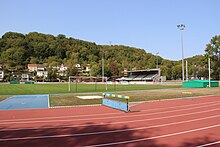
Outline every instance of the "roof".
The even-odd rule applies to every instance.
[[[28,67],[34,67],[43,66],[43,64],[28,64]]]
[[[161,69],[159,68],[157,69],[150,69],[142,70],[138,70],[126,71],[131,73],[136,72],[142,72],[155,71],[159,71]]]

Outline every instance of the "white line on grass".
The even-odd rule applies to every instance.
[[[88,107],[97,106],[101,106],[103,104],[93,104],[89,105],[82,105],[68,106],[54,106],[49,108],[56,108],[54,109],[59,108],[68,108],[81,107],[86,107],[84,106]]]
[[[48,108],[50,108],[50,95],[48,95]]]

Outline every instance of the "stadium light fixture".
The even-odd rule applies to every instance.
[[[182,33],[185,27],[185,25],[184,24],[181,24],[177,25],[178,29],[180,29],[181,33],[181,39],[182,53],[182,80],[184,83],[184,57],[183,44],[183,33]]]

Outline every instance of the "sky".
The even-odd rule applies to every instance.
[[[144,49],[149,53],[155,54],[158,52],[161,57],[172,60],[179,60],[182,58],[181,45],[181,32],[177,27],[178,24],[183,24],[186,26],[182,33],[183,33],[183,41],[184,57],[191,57],[197,55],[201,55],[205,54],[205,49],[211,38],[216,35],[220,35],[220,21],[219,17],[220,11],[219,7],[220,5],[220,0],[135,0],[0,0],[0,36],[9,31],[27,34],[30,32],[37,32],[54,35],[63,34],[67,37],[72,37],[78,39],[94,42],[101,45],[125,45]]]

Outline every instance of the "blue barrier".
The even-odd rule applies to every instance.
[[[103,97],[102,103],[103,105],[108,106],[112,108],[118,109],[128,112],[129,111],[128,108],[128,104],[124,102],[117,101],[104,98]]]
[[[127,112],[129,112],[129,106],[128,102],[129,96],[120,95],[114,94],[109,94],[103,93],[104,98],[102,100],[102,104],[109,107],[121,110]],[[113,100],[106,98],[106,96],[111,97],[117,98],[121,98],[126,99],[126,102],[124,102]]]

